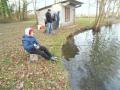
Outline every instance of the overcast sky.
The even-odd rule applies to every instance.
[[[76,15],[94,15],[95,13],[95,0],[77,0],[83,2],[84,3],[81,7],[77,8],[76,9]],[[37,9],[44,7],[46,5],[49,5],[54,3],[54,0],[37,0]],[[33,4],[29,4],[28,6],[28,10],[33,10]],[[11,1],[15,1],[13,0],[8,0]],[[16,0],[17,2],[20,0]],[[32,0],[28,0],[26,1],[30,1]],[[45,3],[46,1],[46,4]]]
[[[96,0],[79,0],[84,3],[81,7],[77,8],[76,9],[76,14],[79,15],[83,14],[84,15],[95,15],[96,8],[95,1]]]

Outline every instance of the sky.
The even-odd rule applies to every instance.
[[[92,15],[90,16],[95,15],[96,9],[95,0],[79,0],[84,3],[81,7],[77,8],[76,9],[76,15]]]
[[[76,14],[77,16],[86,15],[86,16],[89,15],[95,15],[95,8],[96,10],[95,5],[95,0],[77,0],[83,2],[84,3],[81,7],[77,8],[76,9]],[[37,8],[38,9],[39,9],[45,6],[46,5],[47,6],[54,3],[54,0],[37,0],[37,6],[36,4]],[[28,6],[28,10],[33,10],[33,4],[29,4]],[[13,1],[15,0],[8,0],[12,2]],[[20,0],[16,0],[17,2]],[[32,0],[28,0],[26,1],[30,1]],[[46,3],[45,4],[45,2],[46,2]]]

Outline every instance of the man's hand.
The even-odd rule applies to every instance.
[[[34,47],[37,49],[41,48],[40,47],[39,45],[35,44],[34,43]]]

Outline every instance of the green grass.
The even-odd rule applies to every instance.
[[[83,26],[91,26],[94,22],[95,18],[85,18],[87,17],[84,18],[80,17],[76,17],[76,24]]]
[[[28,61],[28,54],[26,53],[21,45],[22,45],[22,37],[24,33],[24,29],[34,24],[36,22],[32,21],[27,21],[23,22],[18,22],[14,23],[0,24],[0,40],[1,38],[0,43],[0,90],[18,90],[19,86],[21,82],[24,82],[24,89],[27,90],[39,90],[37,89],[44,90],[49,90],[47,89],[54,90],[69,90],[69,85],[67,77],[67,74],[64,68],[63,69],[63,65],[61,62],[61,48],[63,44],[66,40],[66,38],[69,34],[74,32],[78,30],[79,27],[69,28],[67,28],[63,30],[62,29],[57,33],[53,35],[48,35],[41,32],[37,30],[35,30],[35,36],[40,43],[48,48],[54,55],[59,57],[59,61],[57,63],[53,63],[49,61],[42,59],[41,59],[35,63],[29,64]],[[76,22],[81,26],[85,25],[88,23],[87,20],[88,19],[80,19]]]

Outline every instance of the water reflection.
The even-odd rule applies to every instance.
[[[76,48],[80,51],[74,51],[74,57],[67,55],[67,53],[63,53],[64,56],[70,56],[66,58],[63,59],[63,60],[65,67],[68,71],[72,90],[120,90],[120,84],[119,86],[120,80],[120,59],[120,55],[119,57],[120,51],[120,32],[119,27],[120,29],[120,24],[116,25],[114,25],[110,28],[104,27],[101,28],[101,32],[93,34],[92,30],[78,34],[79,35],[74,36],[74,39],[71,40],[74,41],[74,48],[76,45]],[[67,47],[67,49],[64,49],[63,52],[67,52],[67,50],[71,51],[72,53],[72,48]],[[68,58],[69,58],[70,61],[67,61]],[[69,43],[66,45],[69,46]],[[71,38],[69,41],[70,42]],[[64,48],[66,48],[65,46]],[[76,53],[78,54],[75,54]]]
[[[64,57],[68,60],[76,55],[79,50],[78,49],[75,45],[74,43],[74,39],[75,38],[71,37],[69,38],[68,38],[66,43],[63,45],[62,49],[63,53],[61,54],[66,55]]]

